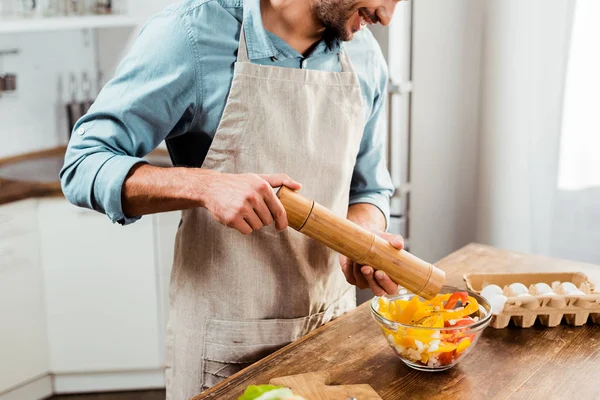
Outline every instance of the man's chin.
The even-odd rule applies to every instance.
[[[359,30],[355,30],[351,27],[347,27],[345,30],[338,35],[338,40],[346,42],[351,41],[356,33],[360,31],[360,28]]]
[[[340,41],[345,41],[343,42],[351,41],[354,35],[354,34],[351,29],[347,29],[343,31],[337,30],[329,30],[325,32],[324,38],[327,42]]]

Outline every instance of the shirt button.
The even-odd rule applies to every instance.
[[[83,126],[79,127],[76,131],[76,134],[81,137],[85,134],[85,128]]]
[[[301,68],[304,69],[306,69],[307,65],[307,60],[305,59],[303,60],[302,60],[301,64]]]

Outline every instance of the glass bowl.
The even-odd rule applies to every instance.
[[[489,325],[492,317],[491,305],[482,297],[468,290],[449,286],[444,286],[439,294],[451,294],[457,292],[466,292],[478,302],[479,306],[477,311],[470,315],[475,317],[476,321],[464,325],[450,326],[441,328],[418,326],[400,323],[389,319],[379,313],[380,297],[374,297],[371,302],[371,314],[381,329],[391,347],[406,365],[417,370],[430,372],[443,371],[451,368],[463,359],[475,346],[484,329]],[[410,301],[415,295],[402,289],[396,296],[383,296],[391,302],[398,300]],[[425,300],[419,297],[420,302]],[[457,323],[452,320],[448,323]]]

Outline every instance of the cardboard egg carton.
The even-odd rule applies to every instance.
[[[593,323],[600,324],[600,294],[585,274],[576,272],[572,273],[526,273],[504,274],[465,274],[464,279],[468,289],[479,294],[485,286],[494,284],[503,289],[503,295],[508,298],[501,311],[493,316],[490,326],[497,329],[501,329],[507,327],[511,320],[517,327],[530,328],[538,319],[543,326],[555,327],[565,320],[567,324],[577,326],[584,325],[590,317]],[[558,283],[569,282],[576,286],[583,294],[567,294]],[[521,283],[528,288],[528,295],[516,295],[509,286],[515,283]],[[553,289],[553,293],[537,294],[536,287],[537,283],[545,283]]]

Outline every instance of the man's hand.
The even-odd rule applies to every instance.
[[[381,296],[386,293],[391,295],[397,293],[399,287],[382,271],[376,271],[370,266],[365,266],[357,264],[341,255],[340,262],[344,275],[349,283],[363,289],[370,288],[374,295]],[[362,203],[350,205],[348,212],[348,219],[353,222],[387,240],[396,248],[400,250],[404,247],[404,241],[402,237],[384,232],[386,224],[385,218],[382,212],[376,207],[370,204]]]
[[[201,207],[206,208],[216,220],[225,225],[236,229],[244,234],[248,234],[274,222],[278,230],[284,230],[288,224],[285,209],[272,189],[284,185],[294,190],[301,190],[301,185],[286,175],[227,174],[201,168],[162,168],[141,163],[136,165],[129,171],[122,189],[122,205],[124,214],[131,217],[163,212]]]
[[[361,289],[365,289],[370,288],[374,295],[378,296],[382,296],[386,294],[392,295],[398,293],[398,285],[391,280],[388,275],[381,271],[375,271],[372,267],[358,264],[342,255],[340,258],[340,262],[344,274],[348,283],[356,286]],[[399,250],[403,249],[404,241],[402,237],[383,232],[374,232],[379,236],[389,241],[393,246]]]
[[[202,190],[203,205],[217,221],[246,235],[263,227],[274,223],[278,231],[284,230],[288,225],[286,211],[272,189],[284,185],[294,190],[299,190],[302,186],[284,174],[274,175],[238,174],[215,173],[205,180],[205,184]]]

